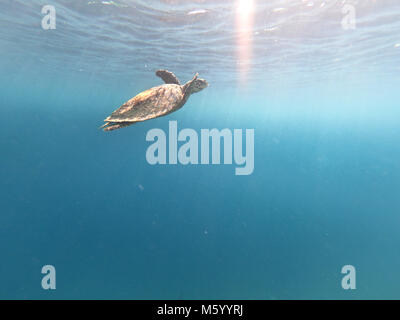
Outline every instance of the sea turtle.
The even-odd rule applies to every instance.
[[[206,80],[198,78],[198,74],[195,75],[193,79],[182,86],[177,77],[171,72],[167,70],[158,70],[155,74],[165,82],[165,84],[149,89],[137,95],[125,103],[104,120],[106,123],[101,127],[105,131],[110,131],[122,128],[133,124],[139,122],[167,115],[181,108],[186,102],[192,93],[196,93],[209,86]]]

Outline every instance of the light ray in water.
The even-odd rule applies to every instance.
[[[236,21],[237,43],[237,66],[239,73],[239,79],[242,84],[246,82],[250,67],[251,63],[252,53],[252,32],[253,26],[254,4],[254,0],[238,0],[236,10]]]

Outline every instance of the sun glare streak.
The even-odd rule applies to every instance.
[[[253,12],[254,6],[254,1],[252,0],[238,0],[237,11],[242,15],[248,15]]]
[[[238,52],[237,53],[237,61],[241,84],[246,82],[248,73],[250,68],[250,64],[252,56],[252,32],[253,26],[254,4],[254,0],[238,0],[236,8],[236,21],[237,43]]]

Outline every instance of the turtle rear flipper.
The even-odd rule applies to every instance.
[[[103,128],[103,131],[108,132],[106,131],[111,131],[125,127],[132,125],[135,122],[127,122],[113,123],[109,122],[107,123],[100,128]]]
[[[99,129],[103,129],[104,128],[110,124],[110,122],[106,122],[105,124],[100,127],[99,128]]]
[[[157,70],[156,75],[162,79],[166,84],[173,84],[180,85],[180,83],[177,77],[171,72],[167,70]]]

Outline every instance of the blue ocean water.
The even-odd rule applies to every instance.
[[[0,170],[0,299],[398,299],[400,286],[400,215],[400,125],[399,95],[400,49],[400,4],[395,0],[335,1],[331,0],[257,1],[132,1],[3,0],[0,4],[0,113],[2,121],[0,128],[1,165]],[[254,173],[246,176],[235,176],[235,165],[150,165],[146,160],[147,132],[156,127],[168,132],[169,121],[177,121],[179,129],[254,129]],[[170,115],[107,133],[97,129],[108,115],[124,102],[144,90],[162,83],[154,74],[158,68],[170,69],[185,83],[197,72],[211,84],[208,88],[192,96],[182,109]],[[356,290],[343,290],[341,268],[347,264],[356,267]],[[56,290],[42,290],[43,265],[53,265],[56,269]],[[44,30],[41,24],[45,4],[56,8],[56,29]],[[349,28],[343,25],[343,18],[354,9],[354,24]]]

